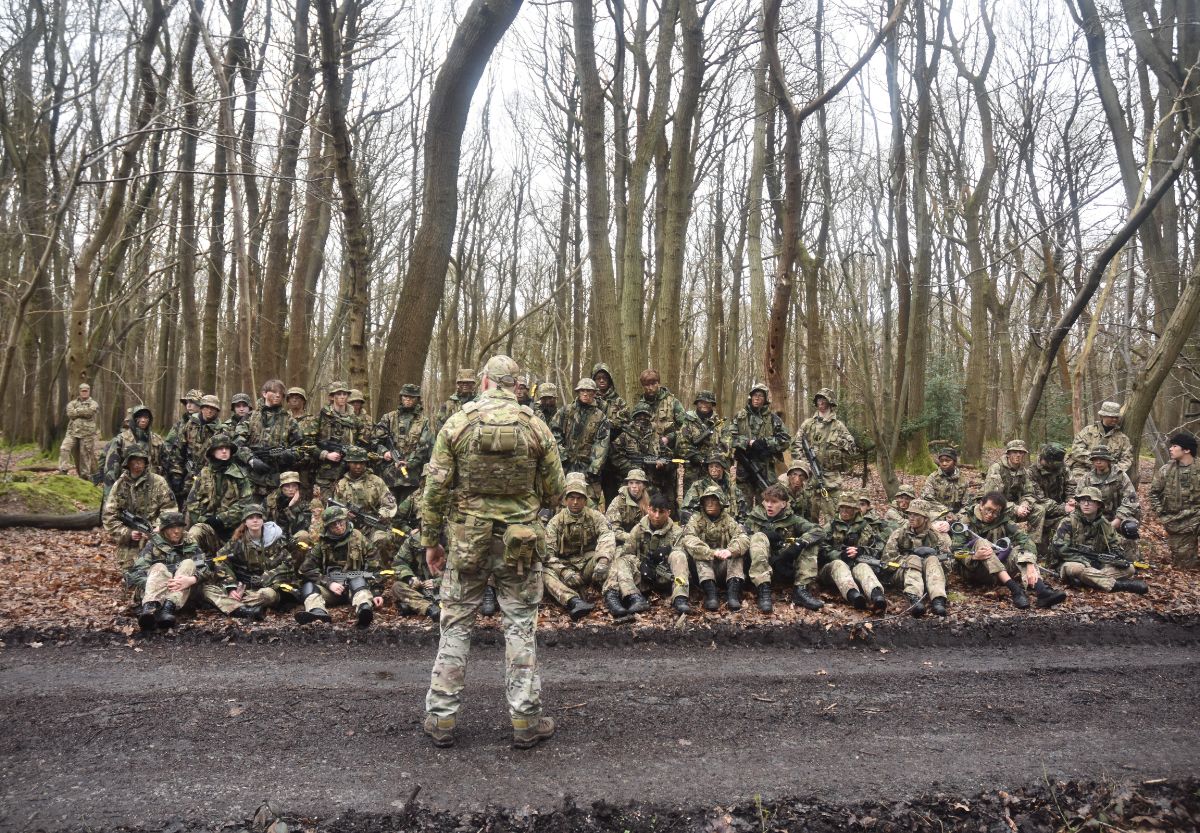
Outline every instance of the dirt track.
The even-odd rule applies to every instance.
[[[545,647],[542,653],[547,711],[560,721],[560,733],[541,750],[519,753],[510,749],[500,685],[502,650],[493,643],[475,649],[457,748],[435,751],[418,732],[433,649],[356,641],[313,644],[213,644],[200,641],[136,641],[136,647],[12,646],[0,651],[0,710],[6,718],[0,749],[0,830],[129,826],[159,829],[172,816],[209,823],[248,818],[263,800],[293,815],[328,819],[346,810],[393,814],[419,783],[422,806],[471,813],[487,806],[553,808],[565,799],[702,807],[804,794],[832,802],[897,799],[932,791],[969,793],[1034,784],[1045,778],[1184,778],[1200,768],[1200,627],[1144,624],[1113,626],[1097,639],[1016,628],[1000,639],[969,634],[958,644],[815,648],[792,644],[747,646],[664,639],[614,646],[591,640]]]

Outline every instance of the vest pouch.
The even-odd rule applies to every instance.
[[[539,560],[538,551],[538,533],[533,527],[522,524],[510,524],[505,531],[503,536],[504,550],[504,560],[506,565],[515,569],[518,575],[523,575],[527,570],[531,569],[533,564]]]
[[[448,556],[449,565],[457,571],[464,573],[477,573],[487,564],[492,548],[492,521],[472,516],[466,516],[462,522],[452,524],[451,551]]]

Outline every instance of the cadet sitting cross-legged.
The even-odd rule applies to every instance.
[[[583,474],[573,473],[566,476],[563,497],[564,507],[547,523],[546,530],[547,568],[544,574],[544,590],[567,611],[572,620],[579,620],[595,607],[583,598],[584,591],[591,585],[602,589],[610,571],[616,548],[616,540],[608,519],[600,512],[587,506],[588,484]]]
[[[235,450],[234,442],[226,434],[216,434],[209,443],[206,455],[208,462],[196,478],[187,500],[188,513],[193,524],[188,532],[188,537],[203,549],[209,556],[215,555],[223,543],[228,540],[240,522],[244,508],[252,499],[252,487],[245,471],[232,456]]]
[[[874,613],[886,612],[886,601],[884,591],[876,573],[879,552],[882,548],[882,541],[878,538],[875,526],[860,515],[858,495],[848,491],[841,493],[837,501],[837,516],[825,526],[826,539],[821,545],[823,563],[818,573],[821,583],[827,588],[836,590],[845,600],[859,610],[865,610],[869,603]]]
[[[142,601],[137,621],[142,630],[150,631],[157,627],[163,629],[174,627],[178,613],[187,605],[197,582],[208,578],[211,568],[200,548],[193,541],[185,539],[185,519],[182,513],[172,511],[164,513],[160,520],[159,531],[152,535],[136,561],[125,574],[126,585],[134,589]]]
[[[605,604],[614,617],[619,619],[650,609],[644,593],[651,589],[671,598],[672,607],[680,613],[689,613],[689,569],[687,556],[682,547],[682,529],[670,517],[671,501],[660,492],[652,492],[647,513],[630,534],[612,567],[604,587]]]
[[[729,496],[727,491],[712,483],[699,498],[699,510],[692,515],[684,529],[682,544],[695,566],[700,588],[704,595],[704,610],[715,611],[719,608],[718,581],[725,582],[728,609],[736,611],[742,608],[741,596],[745,578],[745,559],[750,543],[749,535],[729,510]]]
[[[638,467],[629,471],[622,486],[606,510],[606,515],[615,536],[617,546],[623,546],[629,534],[642,519],[648,506],[648,487],[649,481],[644,471]]]
[[[332,498],[346,507],[351,520],[363,533],[372,550],[372,560],[384,564],[393,554],[403,531],[392,525],[398,506],[393,493],[381,477],[368,470],[369,454],[365,448],[358,446],[349,446],[344,456],[346,472],[335,485]]]
[[[930,516],[936,510],[925,500],[919,499],[911,502],[908,511],[908,524],[894,531],[885,543],[883,559],[884,567],[883,582],[903,591],[910,604],[910,611],[916,618],[925,613],[924,598],[929,597],[931,611],[938,616],[947,616],[947,605],[943,562],[951,559],[949,537],[930,527]],[[900,566],[893,569],[887,568],[893,561]]]
[[[124,469],[105,499],[101,519],[103,527],[116,545],[118,566],[124,571],[130,568],[164,513],[176,509],[175,499],[165,478],[149,470],[149,455],[141,446],[133,445],[125,453],[123,463]]]
[[[763,490],[760,504],[754,507],[745,522],[750,534],[750,580],[755,586],[760,612],[771,612],[773,608],[771,589],[772,579],[793,585],[792,602],[811,610],[819,610],[825,605],[815,594],[818,569],[817,545],[824,540],[824,532],[816,525],[792,511],[788,492],[776,483]]]
[[[300,584],[286,535],[278,525],[265,519],[265,510],[261,505],[251,504],[244,510],[242,523],[213,560],[216,571],[214,576],[202,586],[204,597],[222,612],[232,617],[253,620],[263,620],[266,611],[294,601]]]
[[[330,623],[331,619],[326,606],[348,604],[353,607],[358,628],[368,627],[373,620],[374,609],[382,605],[382,572],[365,537],[351,525],[346,509],[340,507],[328,507],[322,514],[322,534],[310,549],[300,568],[303,609],[294,614],[299,624],[314,622]]]
[[[1076,507],[1072,514],[1061,521],[1054,535],[1051,547],[1052,553],[1061,563],[1060,576],[1069,584],[1111,592],[1125,592],[1143,594],[1149,591],[1146,582],[1136,578],[1137,570],[1135,563],[1126,558],[1119,535],[1103,515],[1103,497],[1099,489],[1093,486],[1084,486],[1076,492]]]

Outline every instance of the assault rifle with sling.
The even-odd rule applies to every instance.
[[[759,493],[771,485],[766,476],[753,459],[747,450],[734,449],[735,466],[739,472],[743,469],[747,472],[747,478]]]
[[[1099,569],[1105,566],[1110,566],[1120,569],[1126,569],[1132,566],[1136,569],[1141,570],[1149,569],[1149,563],[1140,561],[1131,561],[1120,555],[1095,551],[1087,548],[1075,546],[1062,547],[1060,552],[1064,560],[1073,557],[1081,557],[1087,560],[1093,568]]]
[[[686,460],[682,458],[668,458],[652,456],[633,456],[628,458],[639,467],[646,468],[656,468],[659,464],[676,466],[687,464]]]
[[[812,479],[815,490],[823,497],[828,497],[828,492],[825,480],[825,474],[815,454],[806,437],[801,432],[800,436],[801,446],[807,461],[812,470]]]
[[[320,451],[339,453],[344,458],[350,446],[349,444],[334,440],[319,440],[316,444]],[[368,452],[368,463],[377,463],[381,458],[376,452]]]
[[[119,511],[118,520],[126,527],[131,530],[139,532],[148,537],[153,534],[153,529],[147,520],[141,516],[134,513],[127,509],[123,509]]]
[[[262,445],[256,446],[244,446],[249,456],[247,462],[252,472],[258,475],[268,475],[284,470],[298,462],[299,455],[296,450],[283,446],[273,447]]]
[[[327,505],[344,509],[352,518],[355,522],[372,529],[390,533],[401,538],[406,537],[407,533],[402,529],[391,525],[389,521],[377,515],[366,512],[360,507],[354,504],[343,503],[334,499],[330,499]]]
[[[641,561],[640,572],[644,580],[652,586],[657,583],[657,569],[666,564],[672,548],[668,546],[663,546],[649,551]]]
[[[385,429],[377,433],[377,438],[382,446],[392,455],[391,465],[400,471],[401,476],[405,481],[409,478],[407,462],[402,460],[402,456],[397,449],[394,436],[390,430]]]

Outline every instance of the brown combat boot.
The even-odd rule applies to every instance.
[[[513,731],[513,747],[520,749],[527,749],[535,746],[542,741],[551,738],[555,731],[555,723],[552,718],[541,716],[526,718],[513,716],[511,720]]]
[[[439,718],[432,714],[427,714],[423,724],[423,730],[432,740],[435,746],[443,748],[453,746],[455,741],[454,734],[455,718]]]

